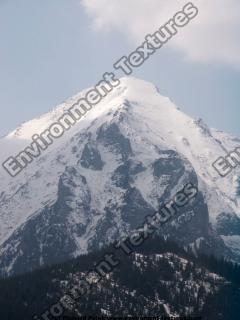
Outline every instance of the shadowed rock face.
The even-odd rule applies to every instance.
[[[102,169],[104,164],[101,158],[101,156],[98,150],[94,144],[88,143],[87,143],[84,148],[81,157],[80,162],[81,166],[87,169],[97,170],[101,170]]]
[[[190,163],[180,154],[173,150],[161,149],[154,145],[149,145],[150,149],[157,150],[154,157],[149,159],[148,149],[137,153],[133,151],[133,142],[116,121],[112,123],[103,123],[95,130],[95,134],[87,132],[71,140],[71,148],[78,156],[75,165],[65,167],[65,171],[59,177],[57,197],[53,203],[47,205],[33,216],[19,228],[11,236],[0,248],[0,267],[3,274],[12,274],[21,273],[35,269],[45,265],[49,265],[64,261],[72,257],[100,248],[143,225],[146,216],[154,213],[186,184],[190,182],[198,187],[198,177]],[[174,239],[186,246],[190,245],[195,249],[200,249],[205,252],[220,255],[224,252],[228,253],[223,243],[211,229],[208,210],[203,194],[199,192],[198,196],[185,207],[180,209],[172,221],[158,232]]]
[[[67,167],[65,173],[59,178],[58,195],[56,202],[51,207],[46,207],[39,213],[28,221],[11,236],[2,247],[1,256],[2,256],[1,267],[4,272],[8,272],[9,266],[13,263],[10,273],[20,273],[33,270],[44,265],[49,265],[63,261],[73,256],[77,249],[77,246],[73,234],[80,236],[86,232],[86,227],[89,221],[89,213],[91,196],[88,189],[85,177],[81,176],[75,168],[71,167]],[[75,224],[71,223],[71,214],[74,213],[79,216],[79,223]]]
[[[117,124],[113,123],[109,125],[102,125],[99,129],[97,133],[97,141],[101,142],[113,152],[121,156],[121,159],[124,161],[128,159],[131,154],[132,156],[132,151],[131,144],[128,138],[125,137],[121,132]]]
[[[217,217],[217,231],[221,234],[226,236],[231,235],[240,235],[240,219],[236,216],[231,215],[233,214],[223,213]]]
[[[143,164],[139,162],[135,162],[131,159],[124,162],[124,163],[117,167],[112,176],[112,180],[118,188],[119,187],[125,189],[129,188],[131,184],[134,180],[134,176],[144,171],[145,169],[143,166]]]

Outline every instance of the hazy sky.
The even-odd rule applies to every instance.
[[[171,18],[188,1],[176,0],[169,1],[161,0],[23,0],[0,0],[0,100],[1,120],[0,135],[4,135],[21,123],[48,111],[61,102],[79,91],[98,82],[104,72],[113,70],[113,64],[123,55],[128,54],[142,42],[147,33],[152,33]],[[199,7],[199,14],[195,21],[182,29],[179,35],[135,72],[135,76],[155,83],[162,94],[168,96],[185,112],[195,117],[201,117],[211,126],[240,136],[239,116],[240,86],[240,0],[197,0],[193,2]]]

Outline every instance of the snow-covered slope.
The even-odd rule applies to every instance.
[[[240,140],[222,132],[210,129],[202,120],[195,120],[184,114],[167,98],[160,95],[158,89],[150,83],[133,78],[121,78],[121,85],[92,110],[70,130],[57,140],[37,159],[15,178],[10,177],[1,167],[0,176],[0,239],[2,262],[1,267],[8,272],[30,269],[80,254],[114,239],[123,233],[138,227],[145,215],[152,213],[159,208],[159,204],[170,198],[186,183],[193,179],[200,191],[199,205],[208,215],[203,217],[204,223],[196,237],[190,236],[187,242],[192,245],[199,244],[198,238],[207,238],[211,232],[216,237],[224,234],[223,241],[228,236],[235,236],[234,248],[236,248],[236,238],[240,237],[239,207],[235,194],[235,181],[240,172],[238,168],[226,178],[220,178],[211,165],[219,157],[239,146]],[[43,116],[25,123],[5,137],[0,140],[1,162],[10,156],[15,155],[30,144],[33,135],[44,131],[77,101],[87,91],[83,91]],[[223,223],[227,219],[227,229]],[[225,241],[228,246],[232,241]]]

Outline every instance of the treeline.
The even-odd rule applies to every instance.
[[[105,253],[114,252],[121,263],[114,271],[110,280],[104,280],[88,295],[83,297],[79,303],[78,308],[82,314],[101,315],[102,309],[106,309],[113,314],[118,310],[119,314],[155,315],[159,313],[165,315],[164,307],[158,301],[165,300],[180,313],[184,315],[184,309],[191,305],[193,315],[204,315],[208,319],[207,314],[222,313],[209,319],[234,319],[236,313],[240,311],[240,303],[236,304],[232,299],[240,299],[239,293],[240,281],[240,266],[230,262],[210,256],[201,255],[197,257],[180,247],[174,241],[166,240],[159,236],[154,236],[146,241],[143,245],[135,250],[132,255],[128,256],[120,250],[116,250],[113,246],[71,260],[64,263],[23,275],[0,280],[0,319],[8,320],[23,319],[32,319],[33,314],[40,314],[49,308],[52,304],[56,303],[63,293],[63,283],[73,275],[92,270],[94,265],[102,258]],[[209,271],[221,276],[232,284],[223,281],[218,284],[215,280],[208,276]],[[156,262],[151,256],[167,253],[172,254],[173,258],[165,258]],[[184,269],[178,258],[174,259],[174,255],[186,259],[188,265]],[[210,295],[203,284],[206,280],[213,291]],[[135,252],[144,256],[144,261],[136,260]],[[66,287],[72,287],[70,279]],[[216,293],[214,287],[219,289]],[[222,307],[217,307],[220,302]],[[231,305],[232,309],[228,310]]]
[[[154,253],[164,253],[168,252],[176,254],[191,261],[198,266],[204,267],[210,271],[219,275],[223,277],[237,285],[240,285],[240,265],[234,262],[228,261],[223,258],[217,258],[213,255],[207,255],[198,253],[197,257],[190,249],[186,250],[180,246],[174,241],[166,240],[162,237],[157,235],[148,239],[142,246],[137,249],[138,252],[147,253],[147,254]]]

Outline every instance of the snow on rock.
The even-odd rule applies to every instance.
[[[130,77],[121,79],[121,84],[89,112],[60,138],[55,140],[53,144],[15,178],[10,177],[2,167],[0,171],[0,244],[5,252],[10,240],[14,238],[14,244],[18,243],[16,234],[30,222],[35,224],[44,211],[48,218],[47,207],[59,217],[59,205],[68,207],[65,219],[57,224],[66,224],[66,233],[71,233],[71,256],[85,252],[96,244],[103,245],[106,239],[112,240],[130,229],[136,228],[145,215],[152,213],[159,208],[160,201],[171,197],[190,179],[197,183],[202,197],[201,206],[206,208],[211,227],[215,230],[222,213],[239,220],[239,204],[235,196],[236,187],[233,183],[233,176],[240,175],[240,169],[236,168],[234,173],[223,179],[217,173],[211,165],[215,160],[240,145],[240,139],[208,127],[201,119],[195,120],[185,114],[166,97],[162,96],[153,84]],[[42,132],[59,119],[87,90],[86,89],[49,112],[33,120],[26,122],[0,140],[1,155],[0,161],[4,161],[10,156],[16,155],[31,143],[31,137]],[[202,237],[202,233],[190,236],[190,243]],[[62,191],[60,200],[59,181],[62,181]],[[94,232],[102,235],[94,237]],[[204,226],[203,234],[208,232]],[[225,244],[231,246],[225,238]],[[161,170],[157,167],[160,161]],[[43,226],[40,232],[45,232]],[[66,189],[70,196],[66,196]]]

